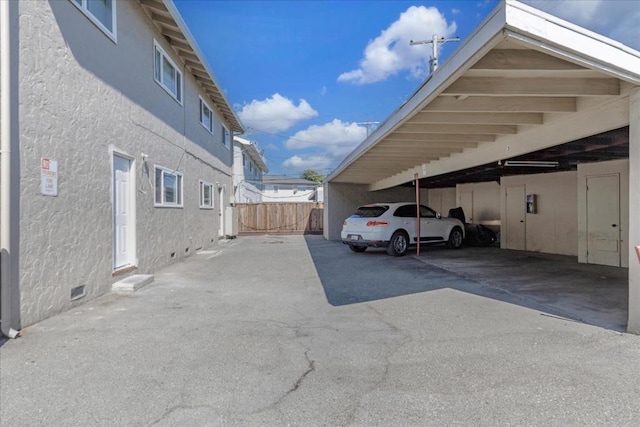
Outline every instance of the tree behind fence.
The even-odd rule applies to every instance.
[[[282,202],[280,203],[235,204],[238,211],[238,227],[239,234],[262,234],[266,233],[275,234],[322,234],[323,228],[323,203],[308,203]]]

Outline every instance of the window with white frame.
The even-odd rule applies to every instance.
[[[156,41],[154,41],[154,80],[177,101],[182,105],[182,75],[177,66],[168,55]]]
[[[159,166],[155,166],[155,206],[168,207],[182,207],[182,174]]]
[[[71,0],[93,23],[110,37],[114,41],[116,41],[116,0]]]
[[[213,133],[213,111],[205,101],[200,97],[200,123],[211,133]]]
[[[230,135],[230,133],[228,129],[223,125],[222,126],[222,143],[225,147],[229,147]]]
[[[200,180],[200,208],[207,209],[214,209],[213,200],[213,184],[205,181]]]

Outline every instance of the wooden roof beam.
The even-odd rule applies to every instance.
[[[485,77],[461,77],[444,90],[443,94],[456,96],[491,95],[548,96],[616,96],[620,94],[620,80],[613,78],[509,78]]]
[[[170,42],[176,42],[177,45],[191,52],[193,51],[192,47],[188,43],[185,37],[180,31],[176,31],[162,26],[162,31],[161,29],[162,34],[170,39]]]
[[[495,49],[488,53],[471,67],[471,69],[478,70],[575,70],[587,70],[584,67],[534,50],[508,49]]]
[[[395,140],[391,141],[387,141],[372,148],[372,150],[394,150],[408,148],[443,148],[447,149],[452,148],[476,148],[478,144],[475,142],[443,142],[439,141],[429,142],[404,140]]]
[[[384,142],[388,141],[407,140],[425,142],[470,142],[474,143],[481,142],[494,142],[497,136],[491,135],[476,134],[472,135],[466,134],[436,134],[416,132],[396,132],[384,140]]]
[[[155,13],[151,12],[151,19],[163,25],[174,31],[179,31],[179,28],[177,24],[172,18],[168,17]]]
[[[496,125],[474,124],[417,124],[408,122],[398,128],[395,132],[406,133],[410,133],[465,134],[517,134],[517,126],[513,125]]]
[[[457,99],[456,97],[440,96],[425,107],[421,111],[459,112],[508,112],[517,113],[564,112],[577,112],[576,98],[568,97],[507,97],[477,96]]]
[[[543,124],[543,113],[490,113],[468,112],[457,113],[451,112],[420,112],[412,117],[407,123],[417,124],[420,123],[445,123],[468,124],[500,124],[504,125],[533,124]]]
[[[168,13],[167,9],[162,2],[158,1],[150,0],[139,0],[140,4],[150,9],[153,9],[161,12]]]

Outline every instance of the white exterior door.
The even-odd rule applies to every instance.
[[[514,187],[506,187],[506,225],[505,229],[506,235],[506,249],[522,250],[526,250],[525,232],[526,228],[525,219],[525,186],[516,186]]]
[[[219,209],[219,237],[224,238],[225,234],[224,224],[225,220],[224,213],[225,208],[224,197],[224,187],[220,187],[218,190],[219,194],[219,199],[218,203]]]
[[[131,160],[114,154],[113,159],[113,207],[114,239],[113,243],[114,251],[114,270],[122,268],[133,264],[135,259],[135,226],[134,219],[132,214],[134,207],[131,170]]]
[[[620,267],[620,214],[619,173],[601,176],[587,176],[587,263],[615,266]]]

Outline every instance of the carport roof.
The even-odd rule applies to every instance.
[[[327,182],[367,184],[372,191],[404,184],[413,180],[416,173],[423,179],[483,167],[510,159],[522,159],[525,155],[601,134],[610,136],[598,139],[598,143],[615,140],[618,147],[629,122],[629,91],[640,84],[640,53],[624,45],[518,2],[507,0],[500,4],[442,66],[425,81],[422,86],[328,176]]]

